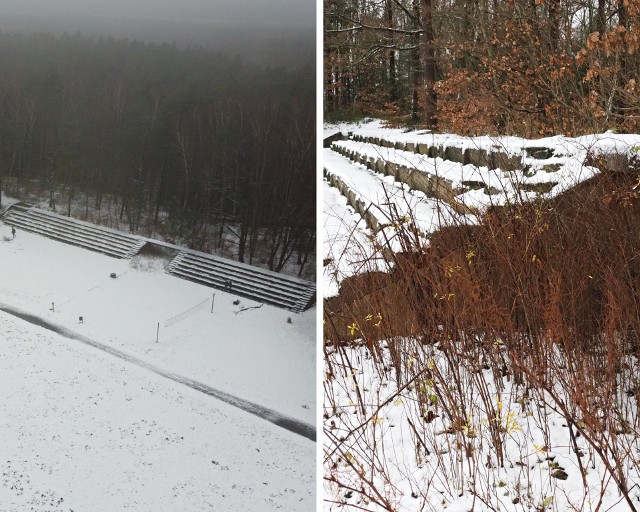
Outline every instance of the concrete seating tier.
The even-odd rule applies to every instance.
[[[36,208],[23,205],[19,205],[8,209],[2,217],[7,224],[24,230],[43,235],[52,239],[119,258],[129,258],[136,254],[145,243],[145,240],[137,237],[54,214]]]
[[[182,251],[172,261],[167,269],[168,273],[219,289],[226,290],[229,280],[232,283],[230,293],[297,312],[305,311],[313,302],[315,297],[315,287],[314,283],[251,266],[231,260],[220,258],[191,251]]]
[[[315,284],[301,279],[276,273],[234,261],[186,249],[163,242],[120,232],[48,212],[24,203],[16,203],[0,214],[4,222],[19,229],[39,234],[58,241],[119,258],[131,258],[147,243],[165,247],[178,251],[178,255],[172,260],[167,269],[169,274],[223,290],[227,288],[228,282],[232,281],[231,293],[240,296],[297,312],[302,312],[315,302]]]

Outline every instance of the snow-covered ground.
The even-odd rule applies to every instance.
[[[574,428],[575,446],[565,419],[549,396],[515,384],[509,376],[497,380],[489,369],[479,371],[460,366],[452,367],[444,352],[416,341],[417,352],[401,354],[404,375],[416,375],[416,380],[397,381],[390,355],[383,342],[382,359],[376,363],[366,346],[344,348],[345,357],[330,346],[327,369],[335,373],[325,381],[324,426],[325,510],[499,512],[628,511],[630,507],[622,498],[599,453]],[[626,440],[622,434],[615,440],[625,447],[624,455],[614,467],[626,480],[634,503],[640,504],[639,444],[636,424]],[[628,410],[629,418],[637,418],[637,408],[631,396]],[[447,410],[451,397],[458,401],[459,411]],[[457,426],[451,417],[462,411],[467,413]],[[558,396],[565,400],[568,392],[558,388]]]
[[[348,205],[346,200],[337,189],[323,182],[323,247],[324,261],[322,290],[325,297],[333,296],[338,294],[340,282],[346,277],[364,271],[383,270],[386,266],[381,255],[376,253],[369,239],[370,234],[363,219]]]
[[[312,510],[315,505],[315,443],[188,387],[76,341],[26,323],[3,313],[0,317],[4,334],[0,340],[2,387],[2,484],[0,488],[0,510],[123,510]],[[266,305],[242,311],[258,304],[243,298],[234,306],[235,296],[164,274],[162,258],[136,257],[132,260],[120,260],[67,245],[19,230],[14,240],[9,227],[0,223],[0,302],[63,327],[170,373],[189,378],[312,426],[315,422],[315,308],[300,315]]]

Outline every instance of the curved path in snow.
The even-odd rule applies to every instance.
[[[302,436],[312,441],[316,441],[316,430],[314,426],[290,417],[285,416],[275,411],[211,387],[199,382],[168,371],[114,348],[86,337],[64,327],[28,313],[24,312],[5,304],[0,304],[0,310],[30,323],[54,332],[67,338],[79,341],[128,362],[149,370],[157,374],[173,381],[187,386],[268,421],[291,432]]]

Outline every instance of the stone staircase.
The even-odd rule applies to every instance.
[[[356,136],[350,141],[336,141],[331,146],[331,150],[378,173],[392,177],[399,182],[406,183],[411,189],[421,191],[426,195],[444,201],[459,213],[475,213],[483,209],[477,202],[490,206],[498,204],[510,196],[528,199],[552,192],[557,185],[567,178],[561,174],[571,157],[554,155],[552,150],[545,148],[525,148],[521,156],[508,155],[501,151],[493,153],[485,149],[429,146],[425,149],[422,144],[408,143],[391,143],[370,138]],[[476,194],[476,201],[470,201],[464,194],[479,190],[488,197],[483,199]],[[371,140],[384,144],[379,145]]]
[[[190,250],[182,250],[171,262],[167,269],[167,273],[222,290],[226,290],[235,295],[283,308],[299,313],[305,310],[315,302],[316,287],[314,283],[219,257]],[[231,289],[226,288],[231,281]]]
[[[456,199],[456,190],[451,178],[446,177],[451,174],[461,174],[463,165],[450,161],[446,162],[441,159],[426,157],[415,158],[404,149],[392,149],[374,144],[351,141],[333,143],[331,147],[332,151],[381,175],[393,177],[394,181],[407,184],[411,189],[423,192],[426,196],[443,200],[459,213],[472,213],[472,210]],[[456,168],[452,172],[452,167]]]
[[[5,223],[16,228],[39,234],[58,241],[118,258],[130,258],[138,252],[147,241],[144,239],[95,225],[48,212],[24,203],[17,203],[6,210],[2,216]]]
[[[427,243],[431,233],[449,224],[473,222],[475,217],[473,210],[456,201],[452,186],[434,173],[430,174],[417,169],[410,170],[405,164],[398,173],[399,166],[385,155],[376,157],[354,153],[350,148],[347,153],[342,146],[335,142],[331,148],[323,150],[324,179],[346,198],[347,203],[365,222],[371,233],[373,243],[388,258],[395,252],[404,252],[411,245]],[[406,240],[407,233],[414,242]]]

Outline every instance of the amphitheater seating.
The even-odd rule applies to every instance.
[[[183,250],[172,261],[167,269],[168,273],[222,290],[226,288],[228,280],[232,282],[230,293],[297,312],[305,310],[313,303],[315,296],[315,285],[308,281],[258,268],[231,260],[193,251]]]
[[[52,239],[105,254],[117,258],[129,258],[136,254],[147,241],[141,238],[48,212],[25,204],[18,204],[9,208],[3,215],[4,222],[11,226],[45,236]]]
[[[58,241],[102,253],[117,258],[131,258],[147,243],[162,245],[179,251],[166,270],[169,274],[223,290],[227,289],[229,280],[232,283],[230,293],[297,312],[305,311],[315,300],[315,283],[262,269],[234,261],[186,249],[169,244],[113,230],[48,212],[24,203],[18,203],[9,207],[1,216],[5,224],[27,231],[39,234]]]

